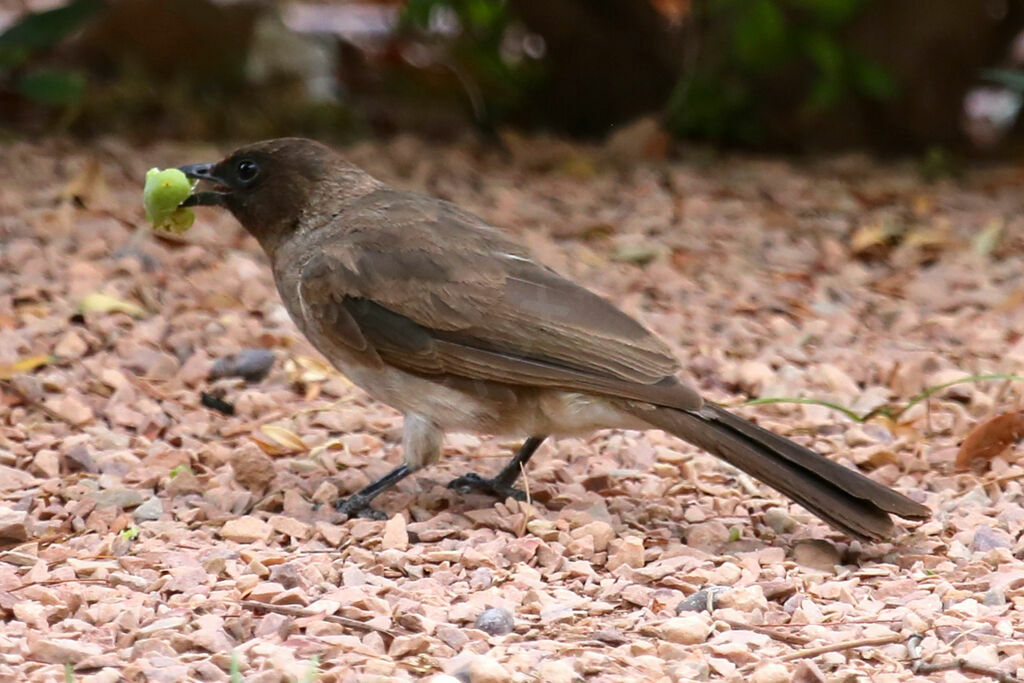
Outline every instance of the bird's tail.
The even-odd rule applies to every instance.
[[[705,404],[699,411],[685,411],[648,404],[630,403],[628,410],[653,426],[673,434],[717,456],[794,500],[835,528],[857,538],[879,540],[892,536],[893,524],[888,513],[911,519],[926,519],[931,515],[928,508],[859,473],[710,403]]]

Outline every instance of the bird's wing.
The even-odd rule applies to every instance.
[[[637,322],[605,300],[535,262],[520,247],[477,218],[443,201],[406,193],[381,190],[359,200],[337,216],[335,225],[320,229],[301,273],[300,292],[304,306],[323,323],[330,324],[339,340],[361,351],[371,348],[389,365],[422,375],[448,375],[530,386],[544,386],[628,398],[684,409],[698,409],[702,404],[699,394],[673,377],[679,366],[664,344]],[[384,220],[389,224],[386,237],[378,226]]]

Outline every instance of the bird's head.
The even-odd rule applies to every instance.
[[[186,165],[180,168],[188,177],[202,181],[205,186],[184,201],[183,206],[222,206],[228,209],[243,226],[258,239],[268,253],[294,232],[317,224],[317,217],[351,199],[371,191],[378,183],[367,174],[345,161],[330,148],[315,141],[299,138],[283,138],[259,142],[239,148],[219,162]]]

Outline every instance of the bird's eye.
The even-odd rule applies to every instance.
[[[236,175],[239,181],[243,183],[249,183],[255,179],[259,172],[259,167],[253,160],[245,159],[238,162],[236,168]]]

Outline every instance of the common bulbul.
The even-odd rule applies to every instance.
[[[450,487],[524,499],[514,485],[524,465],[547,436],[581,435],[600,428],[663,429],[713,454],[785,494],[840,531],[861,539],[884,539],[894,532],[889,513],[912,519],[928,518],[928,508],[873,480],[709,402],[675,376],[681,367],[662,341],[611,303],[538,263],[523,246],[481,218],[441,199],[395,189],[373,178],[324,145],[307,139],[283,138],[242,147],[220,162],[188,165],[180,169],[209,188],[192,195],[184,205],[223,205],[258,241],[269,258],[279,294],[296,325],[338,370],[375,398],[404,413],[404,463],[355,494],[338,501],[337,508],[349,515],[382,516],[368,504],[381,492],[440,457],[446,430],[524,437],[523,446],[493,479],[471,474],[454,480]]]

